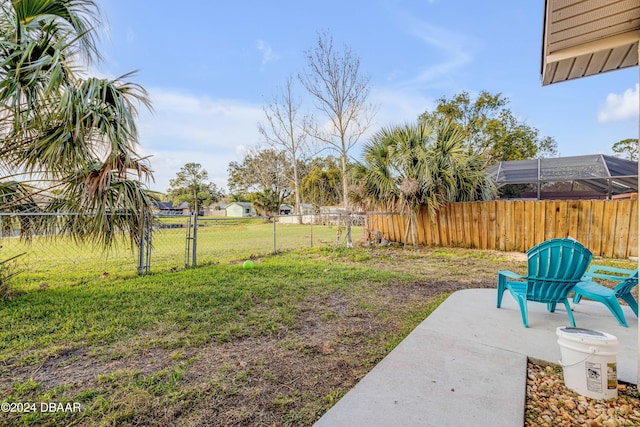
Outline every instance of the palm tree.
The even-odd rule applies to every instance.
[[[443,204],[456,201],[466,201],[491,198],[495,193],[495,188],[481,169],[482,160],[479,156],[469,153],[464,144],[464,135],[460,127],[447,123],[432,121],[420,121],[419,123],[383,128],[374,135],[369,143],[365,145],[363,157],[364,163],[359,164],[357,170],[357,180],[360,184],[352,197],[354,201],[368,209],[380,208],[398,211],[409,218],[404,240],[406,246],[410,230],[414,246],[418,243],[416,222],[422,206],[426,206],[428,214],[433,216]]]
[[[280,193],[269,188],[268,188],[258,192],[252,193],[249,198],[259,213],[264,216],[274,216],[279,214],[281,204]]]
[[[339,160],[332,156],[328,156],[323,158],[319,157],[311,159],[305,166],[306,172],[301,181],[301,188],[308,202],[312,204],[317,208],[323,206],[336,205],[340,203],[341,198],[341,172],[339,164]]]
[[[138,105],[150,106],[148,95],[142,87],[126,81],[130,73],[114,80],[82,77],[78,64],[99,59],[93,32],[100,15],[95,0],[0,0],[0,195],[0,210],[15,211],[25,204],[33,207],[36,199],[39,210],[88,214],[67,216],[63,228],[77,238],[90,240],[109,246],[119,234],[128,235],[133,243],[139,244],[145,222],[151,219],[151,199],[144,190],[142,182],[151,178],[151,171],[146,161],[136,154],[137,132],[135,121]],[[43,227],[54,226],[53,222],[44,222]],[[9,196],[12,188],[21,190]]]
[[[378,131],[364,149],[364,165],[360,166],[358,174],[364,188],[362,192],[365,201],[372,205],[383,205],[386,210],[397,210],[402,214],[408,216],[409,220],[404,241],[407,245],[409,229],[415,230],[415,221],[422,202],[431,184],[430,177],[427,172],[427,154],[425,142],[431,137],[430,133],[432,129],[422,122],[416,126],[408,125],[385,128]],[[414,235],[414,246],[416,240]]]
[[[430,214],[434,215],[439,207],[443,204],[453,202],[459,202],[491,199],[495,197],[496,191],[495,185],[485,172],[484,167],[485,163],[481,154],[468,151],[464,144],[464,134],[462,129],[459,125],[445,121],[434,121],[429,124],[435,129],[432,140],[427,148],[428,162],[431,166],[431,173],[434,184],[433,190],[437,201],[432,205],[427,204]]]

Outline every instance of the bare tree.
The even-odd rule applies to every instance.
[[[342,193],[343,207],[348,210],[348,153],[371,125],[376,109],[368,102],[369,90],[369,78],[360,74],[360,59],[346,45],[342,51],[337,51],[333,45],[333,39],[328,33],[318,34],[317,44],[313,49],[306,51],[307,69],[299,75],[300,82],[314,98],[316,107],[326,115],[329,121],[326,126],[312,128],[312,135],[324,144],[340,153],[342,180]]]
[[[291,177],[295,198],[295,204],[294,213],[301,215],[301,197],[300,174],[298,165],[300,157],[304,154],[306,139],[308,133],[306,116],[299,117],[300,101],[294,98],[292,85],[293,81],[291,76],[287,79],[284,87],[280,88],[280,92],[275,94],[272,101],[263,107],[266,123],[258,123],[258,129],[268,143],[276,149],[283,151],[291,164],[293,176]],[[298,220],[302,223],[302,216]]]

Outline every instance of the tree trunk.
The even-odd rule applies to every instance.
[[[296,163],[296,159],[294,158],[293,170],[294,176],[294,181],[295,203],[295,214],[298,215],[298,224],[303,224],[302,218],[301,203],[301,199],[299,190],[299,186],[298,169]]]
[[[417,217],[414,211],[411,215],[411,226],[413,245],[414,249],[417,249]]]
[[[346,229],[346,233],[347,247],[352,248],[353,246],[351,234],[351,216],[349,212],[348,187],[347,160],[347,154],[345,150],[345,145],[344,140],[342,144],[343,150],[341,157],[342,174],[343,200],[343,207],[345,211],[347,211]]]
[[[194,201],[193,205],[194,207],[194,211],[196,214],[197,216],[198,212],[198,208],[197,193],[197,189],[194,185],[193,196],[194,194]]]
[[[412,217],[410,213],[408,216],[408,222],[405,230],[403,242],[403,248],[406,249],[408,243],[408,239],[411,225],[412,221]]]

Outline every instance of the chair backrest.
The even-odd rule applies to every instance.
[[[614,292],[616,297],[619,298],[631,292],[631,290],[634,286],[638,285],[638,269],[636,269],[633,274],[626,278],[620,283],[615,287]]]
[[[568,238],[557,238],[548,240],[537,245],[528,251],[527,299],[532,301],[552,303],[561,302],[565,300],[568,294],[575,285],[584,275],[592,259],[592,253],[578,241]]]

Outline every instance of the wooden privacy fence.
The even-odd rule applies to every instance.
[[[523,201],[499,200],[484,202],[451,203],[441,208],[434,218],[430,218],[423,208],[417,222],[417,244],[432,246],[452,246],[525,252],[534,245],[552,238],[569,236],[575,238],[591,250],[594,255],[610,258],[626,258],[638,255],[638,200],[565,200]],[[409,218],[397,214],[373,213],[367,216],[367,230],[372,236],[377,231],[389,241],[403,242]],[[408,244],[413,244],[410,232]]]

